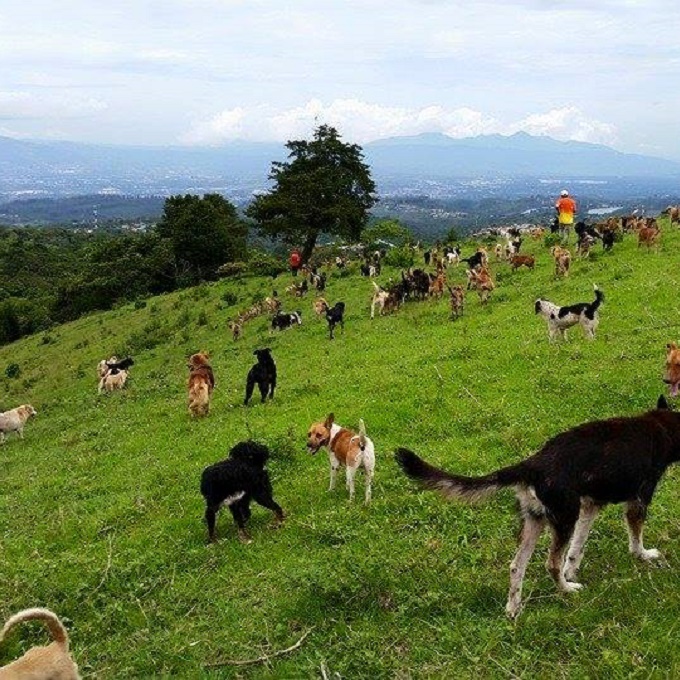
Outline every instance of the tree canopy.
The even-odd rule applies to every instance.
[[[157,227],[158,234],[171,242],[178,279],[183,285],[216,278],[217,267],[227,262],[245,259],[247,227],[239,218],[236,209],[229,201],[219,194],[205,194],[202,198],[196,195],[172,196],[166,199],[162,218]]]
[[[256,197],[246,210],[246,215],[255,220],[262,234],[271,238],[280,239],[289,245],[301,246],[303,262],[308,260],[320,235],[326,233],[350,240],[358,240],[368,218],[368,211],[376,203],[375,188],[369,168],[363,161],[363,152],[359,145],[342,142],[336,128],[322,124],[314,133],[312,140],[290,141],[285,145],[290,150],[288,162],[273,162],[269,177],[275,184],[272,191]]]

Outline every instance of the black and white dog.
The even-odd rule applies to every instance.
[[[117,374],[120,370],[129,370],[130,366],[134,365],[134,361],[132,357],[128,357],[116,363],[105,362],[109,373],[113,374]]]
[[[332,307],[327,308],[325,313],[329,328],[330,339],[334,339],[334,329],[336,325],[340,324],[344,334],[344,320],[345,302],[338,302]]]
[[[261,395],[261,400],[263,404],[268,396],[273,400],[277,379],[277,372],[275,363],[271,354],[270,348],[255,349],[253,353],[257,358],[257,363],[252,366],[247,375],[246,393],[244,403],[244,405],[248,405],[253,393],[255,385],[257,384]]]
[[[243,542],[250,542],[250,537],[246,530],[246,524],[251,515],[250,506],[251,499],[275,513],[277,527],[284,520],[284,514],[281,508],[273,499],[271,483],[265,466],[270,454],[267,446],[251,441],[239,443],[232,448],[227,459],[209,466],[203,470],[200,488],[206,502],[205,518],[208,526],[209,538],[211,542],[215,541],[215,527],[217,514],[221,506],[228,507],[238,528],[239,539]]]
[[[577,324],[581,325],[586,337],[592,339],[599,324],[598,309],[604,299],[604,295],[595,284],[595,300],[591,303],[580,303],[562,307],[541,298],[535,301],[535,313],[544,317],[548,324],[549,340],[552,341],[560,334],[566,340],[566,330]]]
[[[520,611],[523,580],[528,563],[543,530],[548,526],[553,536],[546,567],[560,591],[568,594],[582,588],[576,579],[589,531],[600,509],[609,504],[625,503],[630,553],[647,563],[661,557],[658,550],[644,548],[642,534],[647,511],[657,485],[669,465],[680,460],[680,414],[671,412],[665,399],[661,395],[655,409],[639,416],[614,418],[582,424],[552,438],[536,454],[521,462],[480,477],[469,477],[450,474],[427,463],[407,449],[398,449],[395,458],[406,474],[428,489],[436,490],[446,497],[473,501],[503,488],[514,487],[519,503],[520,516],[523,521],[519,546],[510,567],[510,586],[506,610],[508,617],[515,618]]]
[[[301,311],[298,311],[290,313],[286,313],[278,312],[272,319],[272,329],[276,329],[283,330],[295,325],[301,325]]]

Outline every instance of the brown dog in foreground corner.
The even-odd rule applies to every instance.
[[[33,647],[20,658],[7,665],[0,668],[0,680],[80,680],[77,666],[69,654],[69,641],[67,632],[57,615],[47,609],[39,608],[33,608],[21,611],[9,619],[0,633],[0,642],[4,639],[12,628],[19,624],[27,621],[40,620],[46,624],[54,641],[46,646]]]
[[[209,363],[209,355],[206,351],[192,355],[189,359],[188,366],[190,370],[188,385],[188,407],[193,417],[208,415],[211,396],[214,389],[215,382],[213,371]]]

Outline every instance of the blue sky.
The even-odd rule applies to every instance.
[[[601,0],[490,2],[431,0],[239,0],[89,1],[4,0],[0,5],[0,133],[14,137],[148,145],[216,145],[236,139],[279,141],[308,136],[318,122],[336,124],[346,140],[362,143],[385,136],[440,132],[456,137],[519,131],[607,144],[621,150],[680,159],[680,40],[680,12],[676,0]]]

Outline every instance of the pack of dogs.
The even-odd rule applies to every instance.
[[[517,550],[511,564],[506,614],[514,620],[523,608],[522,591],[526,569],[540,537],[547,527],[551,540],[546,567],[559,592],[572,593],[582,589],[578,576],[588,535],[599,512],[609,504],[624,504],[630,554],[646,563],[660,560],[661,552],[643,545],[643,527],[656,487],[670,465],[680,461],[680,414],[671,411],[665,397],[660,396],[654,409],[640,415],[587,422],[549,439],[533,456],[480,477],[453,474],[428,463],[409,449],[397,448],[395,458],[402,471],[424,489],[438,491],[444,498],[475,502],[505,488],[515,489],[522,526]],[[248,439],[232,447],[227,458],[203,469],[199,487],[204,500],[209,542],[217,541],[216,520],[221,507],[230,509],[239,540],[246,544],[252,540],[247,528],[253,501],[274,514],[274,527],[281,527],[286,515],[275,499],[267,467],[271,454],[268,446]],[[463,259],[459,248],[446,251],[436,274],[410,268],[386,290],[372,280],[371,320],[377,307],[380,315],[397,309],[405,300],[441,296],[445,288],[449,291],[451,315],[454,320],[463,314],[465,294],[463,285],[448,285],[443,264],[467,263],[468,289],[475,288],[484,304],[494,287],[485,248]],[[338,471],[343,468],[350,501],[354,500],[356,474],[364,471],[364,504],[370,504],[376,461],[375,447],[360,419],[357,431],[338,425],[332,412],[324,419],[310,424],[306,437],[306,450],[313,455],[326,448],[329,456],[330,476],[329,492],[334,490]],[[68,633],[57,615],[46,608],[25,609],[9,619],[0,633],[1,642],[13,628],[30,621],[42,621],[53,639],[49,645],[35,647],[0,670],[0,680],[26,678],[75,680],[81,676],[70,654]],[[605,294],[595,285],[593,301],[561,306],[540,297],[534,302],[535,313],[546,319],[549,340],[564,339],[569,328],[580,324],[586,338],[594,339]],[[193,417],[208,416],[215,380],[208,352],[198,352],[188,357],[188,410]],[[249,404],[257,385],[263,403],[274,398],[278,371],[270,348],[255,349],[256,362],[247,373],[244,406]],[[113,356],[98,363],[99,393],[124,388],[133,359]],[[601,240],[605,250],[611,250],[617,230],[605,224],[600,230],[577,222],[577,254],[586,258],[596,240]],[[22,439],[25,423],[38,412],[28,403],[0,414],[0,443],[13,431]],[[663,378],[673,399],[680,393],[680,347],[673,341],[667,345]],[[272,330],[283,330],[302,323],[300,311],[284,313],[276,296],[258,304],[258,312],[272,312]],[[517,254],[522,240],[517,236],[505,246],[495,245],[496,260],[504,254],[513,271],[521,267],[534,269],[535,257]],[[344,331],[344,301],[331,306],[323,297],[313,303],[314,312],[327,320],[330,340],[338,324]],[[658,245],[660,231],[655,223],[637,218],[638,247]],[[556,276],[568,276],[571,259],[570,250],[556,245],[552,250]],[[380,261],[365,260],[361,274],[370,278],[380,273]],[[319,291],[325,290],[326,276],[310,270],[310,281]],[[245,317],[229,326],[237,340]],[[306,279],[291,292],[298,297],[307,291]],[[678,218],[679,207],[668,207],[669,214]],[[624,218],[620,229],[632,228]]]

